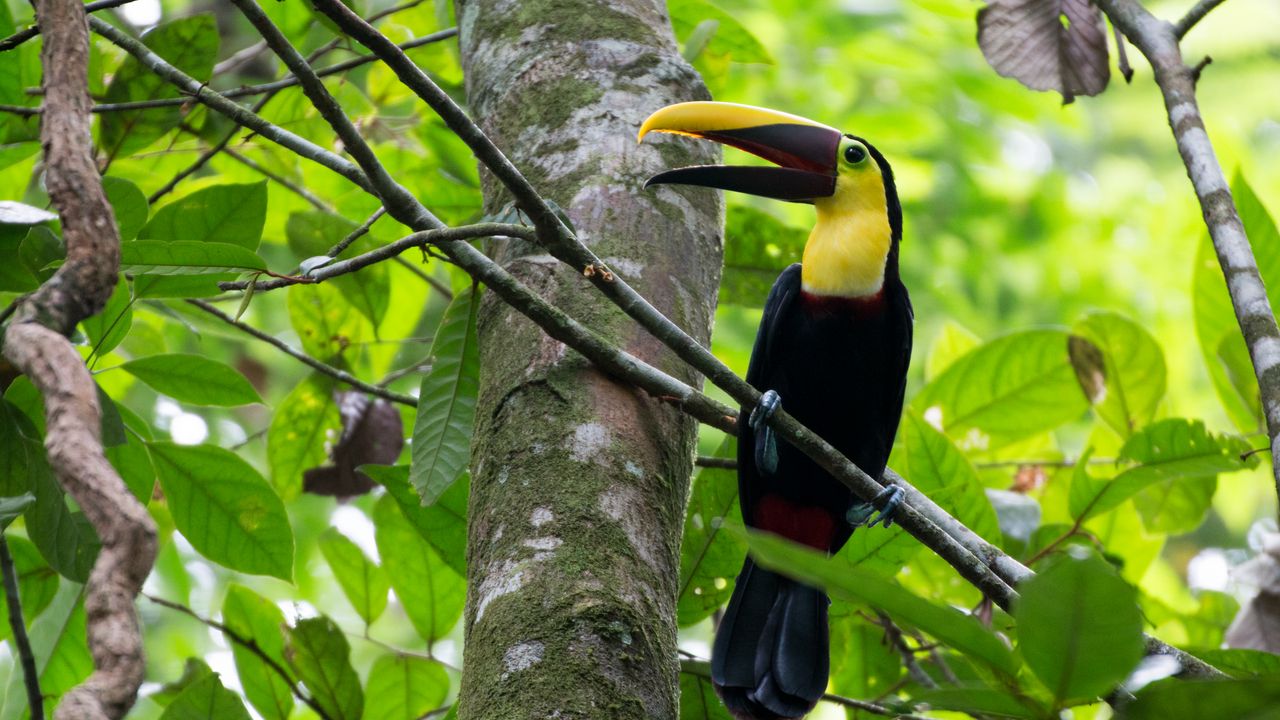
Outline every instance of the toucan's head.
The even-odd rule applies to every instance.
[[[651,132],[673,133],[708,139],[749,152],[773,163],[779,167],[727,166],[693,166],[665,171],[647,180],[646,187],[657,184],[682,184],[709,187],[795,202],[814,203],[821,210],[840,212],[872,203],[883,208],[895,241],[901,236],[901,210],[889,164],[881,153],[864,139],[799,116],[758,107],[723,102],[687,102],[667,106],[650,115],[640,127],[639,140]]]

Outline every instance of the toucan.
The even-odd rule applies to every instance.
[[[750,359],[746,380],[764,394],[757,406],[741,408],[738,432],[738,481],[744,524],[831,554],[838,552],[858,526],[883,522],[887,528],[903,492],[891,485],[867,504],[798,449],[776,438],[766,419],[784,402],[788,413],[823,437],[874,479],[883,474],[899,423],[912,344],[913,311],[899,272],[902,212],[889,162],[868,140],[801,117],[764,108],[719,102],[689,102],[663,107],[643,122],[638,137],[654,132],[675,133],[718,142],[764,158],[778,167],[698,166],[668,170],[649,179],[645,185],[676,184],[709,187],[813,205],[817,217],[800,262],[784,269],[769,292]],[[759,566],[747,557],[717,630],[712,651],[712,684],[730,712],[741,720],[799,718],[811,711],[826,690],[829,672],[828,597],[820,590]]]

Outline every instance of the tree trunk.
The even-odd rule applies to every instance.
[[[472,468],[465,659],[460,718],[673,718],[678,716],[675,603],[680,537],[697,426],[676,409],[608,378],[492,296],[485,296],[479,321],[482,370]],[[697,339],[708,341],[722,257],[722,200],[711,191],[641,190],[644,178],[666,167],[714,161],[718,151],[673,138],[637,146],[637,126],[648,113],[671,102],[707,98],[703,83],[677,52],[663,0],[457,0],[460,40],[472,114],[541,192],[567,210],[579,235],[606,263]],[[503,240],[492,248],[495,259],[549,300],[636,355],[689,382],[697,378],[569,268],[532,246]],[[508,201],[495,182],[485,177],[485,198],[490,211]]]

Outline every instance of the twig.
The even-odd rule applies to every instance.
[[[19,592],[16,570],[6,539],[0,534],[0,569],[3,573],[3,580],[10,627],[15,643],[21,667],[32,720],[43,720],[44,715],[43,701],[35,659],[25,627]]]
[[[65,263],[39,289],[22,299],[4,336],[3,354],[32,381],[44,400],[46,420],[45,448],[57,481],[79,505],[103,542],[88,579],[85,601],[88,641],[95,668],[89,677],[64,695],[56,714],[59,719],[119,720],[133,705],[145,673],[143,646],[133,601],[154,564],[157,528],[144,506],[134,498],[104,454],[100,436],[100,411],[97,390],[78,352],[65,337],[82,320],[103,309],[117,283],[120,237],[92,155],[87,71],[90,44],[85,18],[85,6],[78,0],[38,0],[37,17],[44,35],[41,56],[47,114],[39,131],[44,152],[46,188],[61,220],[67,252]]]
[[[40,30],[38,24],[0,40],[0,52],[12,50],[39,34]],[[91,13],[124,5],[135,0],[97,0],[83,5],[84,13]]]
[[[1199,0],[1187,14],[1174,24],[1173,31],[1176,39],[1180,40],[1201,20],[1211,11],[1226,0]]]
[[[1148,59],[1165,103],[1170,128],[1198,199],[1228,289],[1235,315],[1248,349],[1258,383],[1271,448],[1280,447],[1280,332],[1258,266],[1227,182],[1205,128],[1195,94],[1195,72],[1183,62],[1177,28],[1153,16],[1137,0],[1096,0],[1096,4]],[[1178,25],[1184,32],[1219,3],[1203,0]],[[1280,463],[1272,463],[1276,494],[1280,497]]]
[[[393,392],[381,387],[365,382],[345,371],[327,364],[291,347],[286,343],[252,326],[237,320],[209,303],[198,299],[187,299],[188,303],[260,340],[269,344],[309,366],[319,372],[364,392],[395,402],[415,408],[418,402],[411,396]]]
[[[906,643],[903,632],[883,611],[877,611],[875,619],[868,618],[883,629],[887,640],[895,649],[901,657],[910,677],[918,684],[927,689],[936,689],[938,684],[919,664],[915,655],[915,651]]]
[[[348,248],[354,242],[369,232],[373,224],[384,215],[386,211],[384,207],[379,207],[373,214],[325,253],[329,257],[335,258]]]
[[[698,456],[695,460],[695,465],[699,467],[717,469],[736,470],[738,466],[736,459],[715,457],[711,456]]]
[[[333,206],[301,185],[271,170],[249,157],[223,144],[220,147],[216,146],[207,151],[209,155],[216,155],[219,150],[229,157],[254,170],[270,180],[293,192],[317,209],[322,212],[335,213]],[[164,194],[158,191],[151,196],[154,198]]]
[[[251,638],[246,638],[228,626],[212,619],[203,617],[187,606],[142,592],[143,597],[155,604],[182,613],[211,628],[222,632],[227,638],[250,651],[285,681],[294,696],[307,705],[323,719],[332,720],[322,706],[301,690],[298,684],[286,669],[267,653]]]

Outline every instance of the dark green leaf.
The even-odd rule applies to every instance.
[[[831,674],[833,692],[852,697],[877,697],[894,687],[904,673],[902,658],[895,648],[886,641],[884,628],[868,623],[865,610],[849,603],[839,603],[832,606],[829,611]]]
[[[40,283],[35,274],[24,263],[12,262],[0,263],[0,291],[25,293],[34,290]],[[0,257],[15,258],[20,257],[20,251],[30,231],[38,230],[43,228],[29,229],[25,227],[0,225]]]
[[[94,667],[87,647],[85,615],[82,599],[83,586],[76,583],[63,582],[44,613],[31,624],[28,633],[43,694],[47,697],[56,697],[87,677]],[[27,716],[28,706],[22,672],[11,672],[5,689],[0,694],[0,720],[18,720]],[[45,717],[51,717],[52,713],[46,712]]]
[[[1029,330],[1008,335],[987,343],[956,361],[913,400],[911,407],[932,421],[936,415],[946,434],[964,446],[1011,441],[1051,429],[1080,416],[1088,406],[1068,356],[1068,333],[1057,330]]]
[[[476,321],[479,305],[479,294],[472,289],[458,294],[445,312],[432,345],[433,360],[431,370],[422,379],[412,445],[411,481],[426,505],[433,504],[465,470],[470,456],[470,447],[479,383],[479,354],[476,330]]]
[[[161,720],[249,720],[249,715],[239,697],[224,687],[216,674],[210,673],[193,683],[172,701],[161,716]]]
[[[137,275],[197,275],[224,274],[232,270],[266,270],[265,262],[253,252],[242,247],[225,243],[190,241],[139,240],[121,244],[121,271]]]
[[[160,208],[139,233],[139,238],[168,242],[185,241],[235,245],[252,253],[259,245],[265,220],[267,207],[266,180],[252,183],[214,185],[195,192]]]
[[[319,537],[319,547],[347,598],[366,624],[370,624],[381,615],[386,606],[389,587],[386,575],[381,568],[367,558],[359,547],[345,536],[336,528],[330,527]]]
[[[355,223],[329,214],[312,211],[291,213],[286,225],[286,232],[290,248],[299,256],[312,258],[323,256],[357,227]],[[385,264],[379,264],[362,269],[358,274],[342,275],[329,281],[341,289],[350,303],[376,327],[380,324],[388,309],[391,297],[390,274]],[[341,256],[348,257],[375,249],[378,243],[367,233],[351,244]],[[303,268],[305,274],[309,269]]]
[[[440,664],[423,658],[394,654],[380,656],[370,671],[366,694],[365,720],[415,720],[442,706],[449,690],[449,678]]]
[[[364,700],[359,678],[350,664],[348,643],[340,628],[328,616],[300,620],[295,627],[288,630],[285,657],[314,699],[332,720],[359,720],[363,714]]]
[[[1141,325],[1119,314],[1107,312],[1090,314],[1072,330],[1087,339],[1102,352],[1105,359],[1105,396],[1095,404],[1098,414],[1124,438],[1150,421],[1166,389],[1166,370],[1163,353],[1158,343]]]
[[[1021,654],[1036,675],[1049,689],[1057,703],[1088,699],[1104,694],[1125,678],[1143,657],[1142,618],[1136,600],[1136,591],[1116,574],[1112,567],[1096,555],[1086,553],[1082,559],[1070,554],[1018,586],[1021,596],[1015,608]]]
[[[62,576],[77,582],[86,582],[101,545],[94,529],[81,511],[70,511],[62,488],[56,482],[48,463],[42,443],[24,438],[28,468],[28,484],[38,500],[26,511],[26,524],[30,538],[50,565]],[[34,428],[24,427],[29,424],[23,416],[17,421],[27,437],[36,437]]]
[[[290,523],[283,504],[267,482],[254,468],[233,452],[210,445],[188,446],[158,442],[148,445],[176,526],[201,555],[231,569],[246,573],[270,575],[288,581],[292,579],[294,541]]]
[[[29,540],[10,533],[5,538],[9,548],[18,582],[20,603],[26,625],[31,626],[50,604],[58,590],[60,581],[59,576],[41,557],[39,552]],[[7,602],[0,602],[0,641],[8,640],[11,635]]]
[[[679,626],[693,625],[707,617],[727,601],[746,553],[746,546],[738,534],[720,531],[726,525],[742,529],[737,493],[737,473],[733,470],[703,467],[694,479],[684,526],[680,565],[680,584],[677,609]],[[736,458],[736,439],[729,435],[716,451],[715,457]]]
[[[205,14],[180,19],[160,25],[145,34],[142,40],[151,50],[174,66],[200,81],[208,81],[218,51],[219,37],[213,16]],[[182,121],[183,111],[178,107],[153,108],[102,114],[98,144],[110,158],[125,156],[146,147],[177,126]],[[114,103],[179,97],[177,88],[129,55],[114,74],[106,92],[106,102]]]
[[[122,273],[116,286],[105,307],[97,314],[85,319],[81,322],[81,327],[91,343],[96,356],[104,355],[112,350],[122,342],[131,328],[133,316],[130,287]]]
[[[285,619],[279,607],[244,586],[232,583],[228,587],[222,610],[224,624],[242,639],[250,641],[280,668],[286,667],[284,656],[284,635]],[[258,712],[268,720],[287,720],[293,708],[294,702],[289,683],[256,652],[228,637],[227,641],[232,650],[237,672],[246,696]]]
[[[915,702],[922,702],[936,710],[949,710],[976,716],[987,716],[1030,719],[1049,717],[1046,709],[1026,706],[1008,693],[984,688],[938,688],[916,695],[911,699]]]
[[[267,457],[273,484],[284,499],[292,499],[301,491],[303,470],[325,464],[327,460],[326,441],[331,433],[336,438],[341,432],[342,427],[338,409],[333,399],[334,380],[314,372],[288,394],[273,414],[267,437]]]
[[[1236,720],[1277,720],[1280,716],[1280,683],[1273,678],[1258,678],[1238,680],[1194,681],[1174,678],[1155,683],[1142,690],[1135,702],[1125,706],[1119,716],[1120,720],[1199,720],[1213,718]]]
[[[8,497],[0,497],[0,531],[7,529],[10,524],[24,513],[26,509],[35,503],[36,498],[32,493],[27,492],[20,495]]]
[[[469,479],[466,474],[446,491],[434,505],[424,506],[409,482],[409,467],[403,466],[362,465],[359,469],[387,489],[404,516],[418,533],[460,577],[466,577],[466,567],[465,563],[467,532],[466,518],[469,489]]]
[[[65,258],[66,249],[63,240],[49,228],[41,226],[29,229],[19,248],[19,256],[23,264],[33,276],[45,281],[53,273],[51,266],[55,266]],[[0,236],[4,235],[4,228],[0,228]]]
[[[768,533],[749,532],[748,537],[753,556],[764,566],[786,574],[794,578],[823,588],[835,598],[868,604],[887,613],[897,621],[933,635],[944,643],[1008,675],[1016,674],[1016,663],[1012,654],[997,637],[975,619],[949,607],[939,606],[908,591],[889,579],[864,569],[843,567],[826,559],[822,554]]]
[[[104,190],[112,207],[120,233],[121,241],[127,242],[135,239],[141,229],[147,222],[149,211],[149,203],[144,193],[133,183],[123,178],[111,176],[102,178]]]
[[[1236,677],[1245,678],[1252,676],[1280,676],[1280,655],[1259,650],[1245,649],[1223,649],[1213,648],[1193,651],[1194,655],[1217,668]]]
[[[25,417],[21,411],[6,400],[0,400],[0,496],[15,496],[23,494],[32,488],[29,475],[29,464],[27,456],[28,443],[24,441],[23,433],[19,424]]]
[[[432,642],[445,636],[460,618],[465,600],[466,588],[464,578],[453,571],[423,539],[406,519],[392,498],[384,496],[376,503],[373,515],[378,551],[391,585],[418,633],[425,641]]]
[[[680,687],[680,720],[732,720],[732,718],[716,694],[710,679],[710,663],[697,663],[693,661],[683,660],[679,681]],[[697,664],[698,672],[693,672],[687,669]]]
[[[157,391],[179,401],[198,405],[221,406],[238,406],[262,401],[257,392],[244,376],[229,366],[203,356],[191,354],[162,354],[149,356],[126,362],[119,367],[133,375]]]

